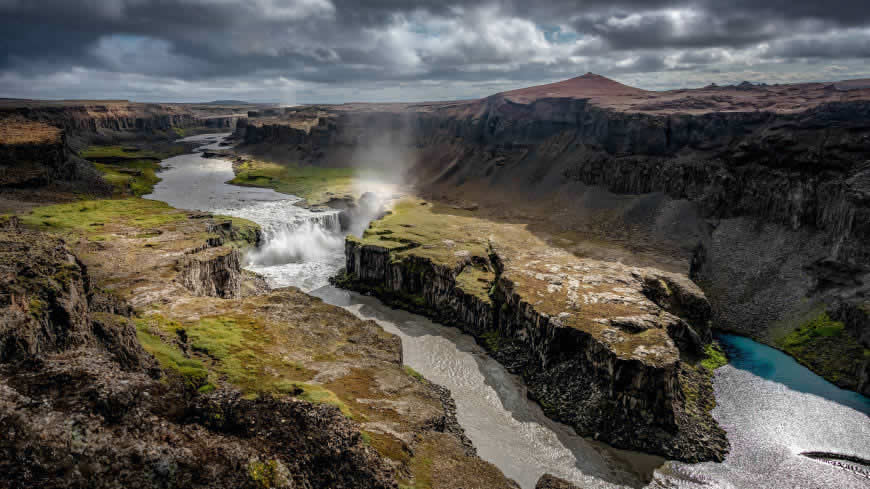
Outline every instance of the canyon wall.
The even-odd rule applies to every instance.
[[[75,177],[75,165],[70,159],[70,151],[67,145],[64,134],[60,133],[55,137],[49,140],[24,141],[20,142],[0,141],[0,187],[24,187],[46,185],[58,180],[69,179]]]
[[[590,277],[610,273],[620,285],[621,294],[634,287],[645,311],[658,311],[609,319],[610,328],[569,324],[571,313],[544,314],[536,296],[516,285],[524,271],[504,266],[496,250],[488,256],[470,256],[454,268],[424,257],[362,242],[350,236],[346,242],[346,274],[336,279],[337,285],[374,294],[387,303],[431,317],[445,324],[457,326],[486,346],[497,360],[525,378],[531,396],[538,400],[547,415],[572,426],[580,433],[622,448],[641,450],[687,461],[722,460],[729,447],[724,434],[709,414],[713,393],[706,373],[681,361],[681,356],[698,357],[710,340],[709,323],[710,308],[699,289],[690,282],[653,270],[597,268],[591,261],[584,264]],[[462,274],[473,269],[483,269],[489,293],[476,293],[460,281]],[[643,333],[644,347],[636,350],[637,333]]]
[[[88,139],[120,139],[137,137],[141,138],[150,135],[165,134],[178,129],[202,126],[202,121],[194,114],[185,108],[169,105],[131,103],[127,102],[84,102],[59,103],[40,102],[12,104],[0,107],[0,116],[17,116],[28,120],[46,123],[62,129],[69,135]]]

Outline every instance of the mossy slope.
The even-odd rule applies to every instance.
[[[830,381],[842,387],[855,389],[855,382],[860,370],[870,359],[870,350],[859,343],[846,329],[842,322],[833,320],[825,310],[813,314],[789,333],[774,340],[775,345],[815,372]]]

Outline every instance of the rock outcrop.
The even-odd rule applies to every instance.
[[[582,489],[577,486],[569,482],[551,475],[549,474],[544,474],[538,481],[534,489]]]
[[[499,361],[525,378],[531,396],[538,400],[549,417],[568,423],[583,434],[622,448],[637,449],[687,461],[722,460],[728,446],[724,433],[710,416],[712,391],[708,377],[682,359],[699,358],[710,339],[710,308],[701,290],[687,279],[669,273],[583,259],[552,249],[520,250],[511,247],[499,248],[498,237],[491,237],[488,255],[462,249],[468,244],[449,241],[420,245],[423,231],[413,228],[408,238],[398,237],[386,228],[371,229],[362,240],[352,237],[346,239],[346,273],[335,280],[338,285],[374,294],[390,304],[424,314],[446,324],[457,326],[478,339]],[[405,221],[390,222],[398,229]]]
[[[55,181],[72,178],[75,172],[75,166],[69,160],[69,153],[63,132],[51,125],[27,121],[22,118],[0,118],[0,187],[32,187],[46,185]]]
[[[241,116],[235,115],[230,115],[228,116],[215,116],[205,117],[201,119],[201,122],[204,127],[212,129],[225,130],[234,130]]]
[[[99,350],[127,368],[145,371],[154,367],[154,362],[141,348],[129,323],[111,318],[114,313],[128,311],[108,294],[92,287],[87,269],[65,245],[62,241],[44,234],[21,230],[14,218],[0,227],[3,245],[0,251],[0,275],[3,279],[3,289],[0,295],[0,364],[19,364],[47,355],[56,354],[79,348]]]
[[[237,248],[223,247],[214,247],[185,256],[179,263],[178,279],[193,295],[229,298],[235,298],[241,296],[242,284],[241,253]]]
[[[0,230],[0,406],[0,487],[84,487],[105,488],[127,486],[150,488],[174,487],[397,488],[394,471],[365,441],[356,427],[336,407],[268,396],[250,400],[231,390],[218,390],[206,395],[190,391],[181,383],[160,381],[162,374],[153,357],[141,347],[133,321],[124,315],[131,309],[93,286],[86,268],[59,238],[20,229],[11,221]]]

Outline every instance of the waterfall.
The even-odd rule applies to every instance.
[[[343,250],[344,241],[338,212],[326,212],[294,217],[293,221],[272,221],[263,226],[264,244],[258,249],[250,251],[246,258],[249,265],[258,266],[272,266],[290,263],[318,262],[326,260],[339,251]]]

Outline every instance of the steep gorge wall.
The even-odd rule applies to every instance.
[[[581,329],[563,326],[559,318],[542,313],[516,291],[512,280],[502,273],[499,256],[494,253],[489,257],[470,257],[456,269],[437,264],[426,258],[413,255],[393,256],[395,250],[364,244],[350,237],[346,243],[346,274],[337,280],[338,285],[374,294],[388,303],[426,315],[448,325],[453,325],[474,336],[500,361],[511,370],[524,376],[532,396],[539,401],[548,416],[572,425],[582,435],[596,438],[618,447],[647,451],[686,461],[722,460],[728,446],[723,433],[702,404],[713,397],[709,379],[682,364],[679,359],[661,364],[626,357]],[[681,311],[707,339],[698,341],[697,348],[709,341],[709,307],[699,292],[691,293],[672,282],[674,293],[650,294],[664,304],[668,295],[670,310]],[[464,290],[456,281],[463,268],[480,265],[494,272],[492,287],[487,297]],[[675,343],[686,345],[686,332],[679,328],[673,334]],[[661,277],[649,279],[659,283]]]
[[[24,187],[44,185],[60,180],[71,178],[75,176],[75,164],[70,159],[70,151],[62,134],[58,141],[36,142],[21,144],[0,144],[0,187]]]
[[[140,136],[182,128],[194,127],[202,125],[202,121],[191,112],[171,106],[140,104],[124,104],[118,103],[96,104],[22,107],[9,107],[0,109],[4,115],[15,115],[34,121],[44,122],[63,129],[67,134],[89,138],[100,136],[120,137],[126,134]]]
[[[459,158],[451,175],[431,173],[439,179],[454,183],[475,178],[497,181],[500,173],[518,170],[512,166],[532,166],[543,172],[558,170],[565,179],[603,187],[615,193],[638,194],[657,192],[696,203],[705,217],[723,219],[746,216],[782,225],[792,230],[808,228],[828,234],[838,245],[831,250],[836,258],[855,264],[866,260],[870,233],[870,210],[867,205],[870,173],[870,103],[827,104],[799,114],[727,113],[658,116],[620,113],[591,106],[577,100],[540,100],[528,105],[495,99],[471,117],[423,118],[419,131],[423,151],[420,168],[428,167],[440,151],[435,147],[460,137],[463,147],[440,158],[443,164],[448,157]]]

